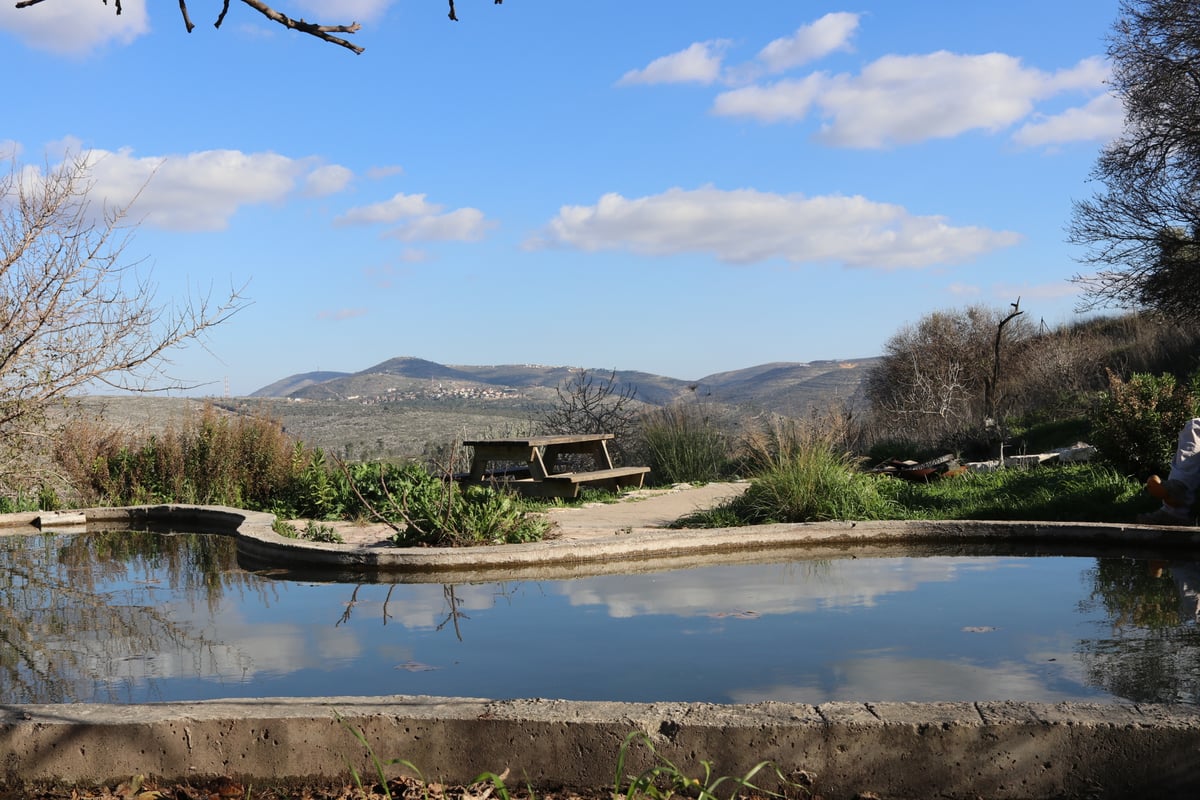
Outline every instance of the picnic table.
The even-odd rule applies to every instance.
[[[583,485],[611,489],[642,487],[649,466],[614,467],[607,445],[615,436],[610,433],[595,434],[549,435],[517,438],[463,441],[464,445],[472,448],[473,454],[470,471],[458,478],[465,484],[490,484],[502,482],[529,496],[572,498],[577,497]],[[581,469],[582,465],[590,460],[589,469]]]

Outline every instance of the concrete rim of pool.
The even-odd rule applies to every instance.
[[[111,781],[145,773],[174,781],[223,774],[260,782],[346,775],[349,765],[372,777],[368,754],[334,714],[363,731],[380,758],[403,758],[421,767],[426,778],[465,784],[483,772],[510,770],[510,787],[591,789],[612,784],[618,749],[631,731],[643,731],[659,753],[695,776],[709,760],[716,775],[743,775],[762,759],[776,763],[785,775],[811,775],[817,793],[836,798],[872,791],[888,797],[1006,798],[1176,796],[1200,789],[1200,709],[1190,706],[1132,704],[944,703],[839,702],[816,705],[770,702],[747,705],[647,704],[395,696],[215,701],[137,705],[0,705],[0,749],[5,783]],[[613,571],[791,556],[894,553],[899,549],[993,547],[1004,542],[1046,553],[1122,552],[1137,557],[1200,553],[1200,530],[1118,524],[975,522],[822,523],[705,530],[622,529],[606,536],[491,547],[407,550],[304,542],[273,533],[273,515],[212,506],[160,505],[82,511],[87,527],[152,527],[236,536],[240,556],[255,564],[304,571],[374,571],[390,579],[483,580],[499,571],[511,578],[595,569]],[[35,533],[38,514],[0,515],[0,533]],[[649,752],[635,747],[630,770],[649,766]],[[46,519],[47,529],[79,531]]]

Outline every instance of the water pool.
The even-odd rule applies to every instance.
[[[1152,701],[1196,704],[1200,699],[1200,632],[1195,617],[1200,564],[1111,557],[928,556],[806,560],[555,580],[458,584],[325,583],[270,578],[239,568],[234,540],[214,535],[99,532],[0,536],[0,694],[8,703],[137,702],[243,697],[419,694],[500,698],[541,697],[581,700],[717,702],[872,700]]]

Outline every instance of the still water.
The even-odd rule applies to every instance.
[[[1156,701],[1195,704],[1200,700],[1200,643],[1196,596],[1200,564],[1115,558],[991,557],[862,558],[728,566],[621,576],[455,585],[363,583],[357,585],[269,579],[238,568],[234,541],[206,535],[106,532],[0,537],[0,696],[6,702],[138,702],[271,696],[426,694],[499,698],[538,697],[590,700],[718,702],[870,700]]]

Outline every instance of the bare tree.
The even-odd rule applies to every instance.
[[[346,48],[357,54],[361,54],[365,49],[336,34],[355,34],[362,28],[356,21],[349,24],[325,25],[291,17],[279,11],[261,0],[239,0],[244,4],[257,11],[268,19],[289,29],[298,31]],[[185,28],[190,33],[196,27],[190,17],[186,0],[179,0],[179,7]],[[221,8],[214,23],[215,28],[220,28],[229,10],[231,0],[221,0]],[[23,9],[43,3],[48,0],[19,0],[16,4],[16,9]],[[449,20],[458,21],[454,0],[449,0]],[[119,16],[122,12],[122,0],[114,0],[115,13]],[[494,0],[494,5],[502,4],[503,0]],[[108,5],[107,0],[100,0],[104,5]]]
[[[1086,309],[1108,305],[1130,308],[1152,308],[1184,321],[1200,322],[1200,308],[1195,301],[1200,285],[1200,121],[1200,5],[1191,0],[1122,0],[1119,16],[1109,40],[1108,54],[1113,66],[1111,87],[1124,103],[1126,114],[1124,134],[1103,150],[1091,175],[1106,188],[1089,200],[1075,202],[1069,240],[1088,248],[1080,261],[1097,268],[1095,273],[1074,278],[1086,289]]]
[[[139,391],[187,388],[187,384],[164,372],[170,352],[187,343],[201,340],[209,329],[227,319],[245,304],[235,289],[217,303],[209,295],[186,299],[179,305],[158,303],[154,285],[138,263],[123,259],[133,228],[125,223],[127,207],[99,210],[89,201],[90,181],[87,155],[68,156],[60,166],[37,171],[13,163],[8,175],[0,176],[0,484],[12,485],[11,478],[28,470],[27,458],[51,437],[45,424],[49,406],[79,390],[98,388]]]
[[[573,372],[570,378],[556,388],[557,402],[542,413],[540,428],[547,434],[583,434],[606,433],[614,434],[614,459],[619,460],[623,440],[627,441],[640,411],[636,398],[636,387],[630,384],[622,385],[617,381],[615,370],[604,376],[587,369],[580,369]]]
[[[949,443],[967,432],[978,432],[987,416],[1003,413],[1007,375],[999,370],[999,354],[1003,334],[1011,345],[1021,343],[1031,337],[1030,327],[1017,320],[1021,313],[1015,306],[1008,314],[982,306],[973,306],[965,309],[935,312],[900,330],[885,343],[885,354],[867,376],[864,388],[873,410],[884,423],[896,426],[902,439]]]

